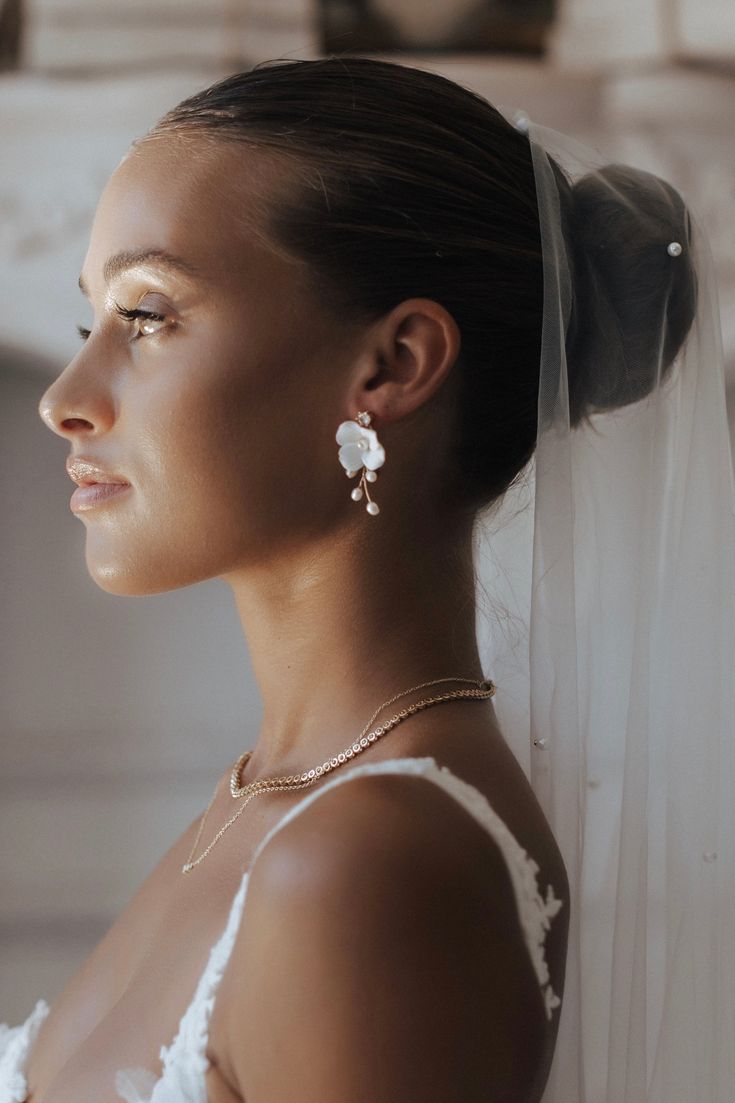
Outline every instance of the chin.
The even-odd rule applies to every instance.
[[[214,572],[177,569],[178,565],[170,562],[157,571],[148,563],[144,569],[138,570],[129,563],[116,562],[102,565],[88,555],[87,566],[89,575],[99,588],[108,593],[120,596],[145,596],[174,591],[205,581],[214,576]]]

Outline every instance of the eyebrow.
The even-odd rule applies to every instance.
[[[176,271],[191,277],[200,276],[200,272],[188,261],[160,249],[152,249],[119,252],[106,259],[103,270],[103,277],[105,284],[109,284],[111,280],[130,268],[147,264]],[[84,295],[89,299],[89,292],[81,273],[78,282],[78,286]]]

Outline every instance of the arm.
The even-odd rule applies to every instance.
[[[328,791],[279,832],[263,850],[252,871],[241,926],[231,959],[232,981],[225,1013],[228,1062],[246,1103],[531,1103],[547,1043],[547,1030],[538,982],[522,935],[508,869],[492,838],[449,796],[421,779],[386,775],[362,777]]]

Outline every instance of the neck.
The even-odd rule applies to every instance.
[[[268,563],[259,579],[250,569],[243,577],[230,577],[264,708],[258,738],[243,774],[247,779],[270,775],[278,776],[310,769],[340,751],[358,737],[382,702],[422,682],[451,677],[483,678],[475,635],[475,602],[470,538],[460,543],[456,531],[443,541],[436,537],[414,541],[415,554],[403,550],[391,556],[387,528],[362,528],[359,539],[329,537],[317,550],[311,542],[307,553]],[[381,710],[369,726],[374,727],[401,709],[427,696],[470,686],[454,680],[414,691]]]

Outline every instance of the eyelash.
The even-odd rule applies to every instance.
[[[143,319],[157,321],[165,321],[166,315],[160,313],[147,311],[140,309],[128,309],[115,302],[114,308],[117,313],[126,320],[131,321],[138,319]],[[86,340],[90,335],[90,330],[80,325],[77,325],[77,331],[82,340]],[[153,335],[138,333],[136,339]]]

